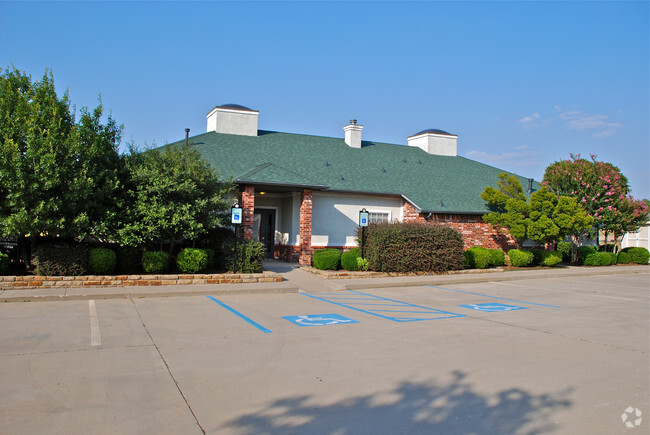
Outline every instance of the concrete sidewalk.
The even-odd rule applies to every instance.
[[[424,285],[450,285],[464,283],[489,282],[534,279],[554,277],[567,277],[626,274],[650,274],[650,265],[626,265],[602,267],[561,267],[545,269],[506,271],[487,270],[483,271],[466,271],[445,275],[410,276],[342,279],[326,279],[320,275],[312,273],[297,265],[270,260],[264,262],[264,268],[282,275],[284,282],[273,283],[212,284],[138,287],[70,288],[61,288],[18,290],[5,290],[0,293],[0,302],[24,302],[47,301],[103,299],[118,299],[210,295],[294,293],[299,291],[320,292],[343,291],[343,290],[417,286]]]

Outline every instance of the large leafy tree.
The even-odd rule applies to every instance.
[[[528,203],[517,177],[503,172],[499,174],[499,181],[496,189],[490,186],[486,187],[481,196],[485,200],[492,211],[482,217],[485,221],[505,230],[520,244],[528,238],[539,243],[552,243],[562,239],[567,236],[576,236],[585,228],[589,228],[593,220],[577,202],[574,198],[563,196],[558,196],[543,188],[532,194]]]
[[[232,182],[220,180],[216,172],[191,145],[179,145],[139,152],[133,149],[126,160],[130,183],[127,192],[128,199],[123,210],[119,240],[122,245],[138,246],[148,243],[161,243],[168,240],[172,251],[176,241],[181,239],[194,240],[222,223],[231,205],[224,198],[233,188]]]
[[[648,221],[648,206],[644,201],[636,200],[631,196],[627,179],[621,172],[619,168],[609,163],[598,161],[595,155],[591,155],[591,160],[584,159],[577,155],[570,154],[571,159],[556,162],[547,167],[544,177],[543,184],[556,194],[570,196],[576,199],[594,219],[594,224],[597,230],[603,231],[606,235],[613,234],[618,244],[619,240],[625,233],[636,231]]]
[[[107,203],[117,182],[115,176],[119,159],[117,150],[122,129],[110,118],[107,124],[101,124],[102,110],[101,104],[91,113],[85,108],[81,110],[80,122],[76,122],[67,91],[60,99],[56,93],[52,73],[48,69],[40,81],[33,82],[29,76],[14,68],[9,68],[0,77],[0,216],[0,234],[16,236],[56,236],[68,238],[80,237],[92,233],[93,223],[106,212]]]

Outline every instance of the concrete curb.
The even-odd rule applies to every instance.
[[[0,303],[19,302],[61,301],[80,300],[125,299],[213,295],[281,294],[286,293],[298,293],[299,288],[284,281],[283,283],[256,283],[252,285],[243,284],[219,285],[181,285],[160,287],[144,289],[122,288],[70,288],[31,290],[6,290],[0,294]]]

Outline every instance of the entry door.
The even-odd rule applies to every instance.
[[[255,209],[255,221],[259,222],[259,227],[256,222],[257,239],[264,244],[266,251],[266,258],[273,258],[274,252],[275,228],[275,223],[276,213],[274,209]]]

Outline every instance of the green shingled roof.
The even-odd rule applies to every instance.
[[[445,156],[431,155],[416,147],[367,141],[363,141],[360,149],[349,147],[342,138],[334,138],[266,131],[260,131],[256,137],[225,134],[210,132],[190,138],[190,143],[199,150],[200,154],[216,168],[222,177],[231,177],[241,184],[302,186],[331,191],[357,192],[402,195],[424,212],[449,213],[485,213],[488,207],[479,196],[487,185],[496,186],[497,174],[502,170],[459,156]],[[527,178],[519,177],[523,187],[527,187]]]

